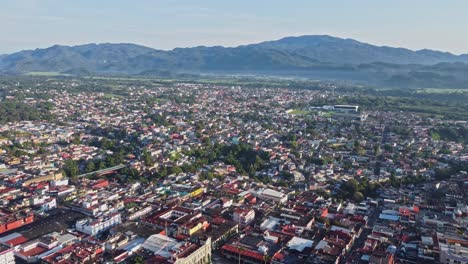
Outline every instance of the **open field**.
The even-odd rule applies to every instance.
[[[442,100],[444,94],[427,94],[434,96],[422,99],[412,95],[411,97],[399,96],[377,96],[373,95],[371,96],[365,95],[345,97],[327,103],[330,104],[355,104],[360,106],[361,110],[366,111],[380,110],[383,111],[403,111],[421,114],[424,115],[455,120],[468,120],[468,113],[466,104],[458,101],[454,101],[454,98],[450,98],[452,101],[447,100]],[[451,96],[453,97],[463,99],[463,95]]]
[[[121,95],[110,93],[105,93],[103,97],[107,99],[118,98],[123,98],[123,96]]]
[[[295,109],[291,109],[293,110],[288,110],[287,113],[293,115],[306,115],[312,112],[308,110]]]
[[[52,76],[50,77],[55,76],[69,76],[69,74],[65,74],[58,72],[29,72],[24,75],[37,76]]]
[[[458,88],[422,88],[424,89],[419,89],[418,88],[417,93],[434,93],[438,94],[453,93],[468,93],[468,89]]]

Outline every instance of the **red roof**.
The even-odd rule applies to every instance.
[[[402,207],[403,208],[399,208],[399,213],[402,215],[409,216],[411,212],[410,211],[408,208],[404,208]]]
[[[235,189],[224,189],[225,192],[231,194],[238,194],[242,191]]]
[[[118,263],[119,262],[123,261],[124,260],[129,256],[128,252],[126,252],[114,258],[114,261]]]
[[[250,257],[263,261],[264,257],[263,255],[257,252],[251,250],[245,249],[241,249],[241,250],[235,246],[229,245],[224,245],[222,248],[222,250],[228,251],[233,253],[235,254],[239,254],[245,256]]]
[[[184,240],[191,237],[188,236],[183,234],[177,234],[176,237],[177,240],[180,241]]]
[[[328,213],[328,208],[325,208],[322,213],[321,216],[322,217],[327,217]]]
[[[182,140],[184,139],[184,136],[178,134],[174,134],[170,137],[173,139],[177,139]]]
[[[279,252],[275,254],[273,258],[274,260],[278,260],[280,261],[284,259],[285,257],[285,255],[281,253],[279,253]]]
[[[139,201],[139,199],[130,197],[124,199],[124,204],[130,203],[131,202],[135,202]]]
[[[227,220],[221,217],[217,217],[213,219],[212,222],[213,224],[218,225],[225,223]]]
[[[48,250],[44,247],[40,246],[36,246],[31,249],[26,251],[22,251],[18,252],[20,254],[27,257],[31,256],[35,256],[43,253],[47,251]]]
[[[29,240],[25,237],[21,235],[5,242],[5,244],[7,244],[11,246],[14,246],[19,245],[23,243],[28,241]]]
[[[2,190],[0,190],[0,193],[5,193],[15,190],[17,190],[17,188],[11,188],[13,187],[9,188],[6,188]]]

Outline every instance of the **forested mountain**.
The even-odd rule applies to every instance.
[[[229,48],[219,46],[211,47],[178,48],[168,51],[158,50],[133,44],[90,44],[75,46],[61,46],[57,45],[44,49],[29,50],[0,56],[0,72],[21,73],[37,71],[46,72],[60,72],[80,75],[99,74],[115,74],[148,75],[161,73],[218,74],[235,74],[293,76],[321,79],[360,82],[370,84],[392,86],[466,87],[468,82],[468,55],[456,55],[445,52],[427,50],[413,51],[408,49],[376,46],[350,39],[344,39],[328,36],[304,36],[300,37],[289,37],[278,40]]]

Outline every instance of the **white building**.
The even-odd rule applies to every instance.
[[[269,189],[264,189],[258,192],[259,199],[260,198],[264,200],[270,200],[282,204],[286,203],[288,199],[287,195],[281,192],[275,190]]]
[[[334,105],[333,107],[334,111],[348,113],[354,113],[358,112],[358,110],[359,106],[353,105]]]
[[[205,241],[204,245],[199,246],[188,242],[179,242],[172,238],[159,234],[154,234],[149,237],[142,245],[142,247],[149,251],[154,252],[154,254],[166,259],[176,264],[188,264],[199,263],[201,264],[210,263],[211,255],[211,238],[209,238]],[[192,252],[192,249],[197,248],[196,250]],[[188,256],[186,252],[191,252]]]
[[[291,249],[295,250],[299,252],[303,252],[305,248],[312,248],[314,242],[311,240],[306,239],[294,236],[293,239],[290,240],[286,246],[290,249]]]
[[[459,237],[450,237],[445,235],[441,233],[437,233],[437,237],[439,245],[440,251],[440,263],[455,264],[468,264],[468,241]]]
[[[50,185],[53,187],[61,186],[65,186],[69,184],[69,182],[68,178],[64,178],[62,179],[54,180],[50,182]]]
[[[59,244],[57,239],[52,237],[45,236],[38,239],[32,240],[17,246],[14,249],[14,255],[19,258],[29,263],[35,263],[39,261],[43,257],[51,254],[63,248]]]
[[[46,200],[45,199],[44,203],[41,204],[41,207],[43,211],[48,211],[57,207],[57,203],[55,198],[50,198]]]
[[[9,248],[5,246],[0,245],[0,264],[14,264],[15,262],[13,250],[12,248]]]
[[[43,211],[47,211],[53,209],[57,207],[57,203],[55,198],[48,196],[34,196],[30,198],[30,203],[31,205],[40,206]]]
[[[173,252],[177,252],[183,245],[184,244],[183,242],[179,242],[176,240],[167,236],[159,234],[153,234],[155,235],[151,235],[143,244],[142,247],[158,255],[167,259],[171,258],[173,254]]]
[[[111,228],[122,223],[121,219],[121,215],[118,213],[114,213],[116,214],[111,214],[107,216],[95,219],[87,219],[81,220],[76,222],[75,227],[77,231],[90,235],[95,235],[101,232]]]
[[[148,206],[128,216],[129,221],[130,220],[133,220],[138,219],[152,212],[153,208],[150,206]]]
[[[255,219],[255,211],[251,209],[236,209],[235,211],[234,209],[233,218],[234,222],[238,223],[241,227],[244,227],[248,225],[254,221]]]

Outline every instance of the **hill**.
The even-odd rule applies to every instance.
[[[344,39],[325,35],[321,36],[315,35],[310,36],[288,37],[274,41],[269,41],[251,45],[250,46],[260,47],[297,53],[324,62],[347,64],[357,64],[378,62],[382,62],[396,64],[421,64],[428,65],[443,62],[468,62],[468,55],[459,56],[446,52],[435,51],[426,49],[417,51],[413,51],[405,48],[396,48],[384,46],[377,46],[361,42],[351,39]]]
[[[445,52],[427,50],[413,51],[408,49],[376,46],[350,39],[344,39],[328,36],[300,36],[230,48],[218,46],[212,47],[177,48],[170,51],[163,51],[133,44],[90,44],[75,46],[61,46],[57,45],[44,49],[27,50],[0,56],[0,71],[11,73],[42,72],[60,72],[79,75],[104,74],[157,75],[161,73],[165,75],[178,74],[237,74],[287,76],[297,76],[309,78],[346,81],[377,85],[411,87],[453,87],[468,86],[468,55],[456,55]]]

